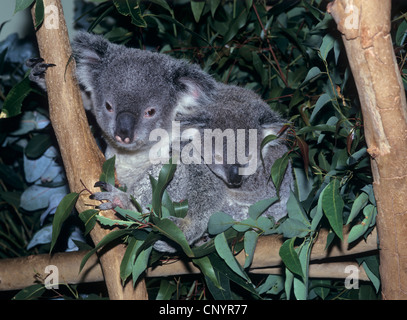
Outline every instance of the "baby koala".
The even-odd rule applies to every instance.
[[[175,120],[180,121],[181,129],[185,131],[190,130],[191,141],[187,144],[181,144],[180,161],[172,181],[167,188],[168,193],[173,201],[188,199],[188,213],[184,219],[169,217],[183,232],[188,242],[192,245],[206,233],[210,216],[214,213],[219,211],[229,214],[235,221],[241,221],[248,218],[248,208],[258,201],[277,196],[275,188],[270,178],[271,167],[276,159],[280,158],[288,150],[282,139],[275,140],[266,145],[262,151],[265,163],[261,162],[260,147],[263,138],[271,134],[276,136],[286,122],[275,112],[254,92],[235,86],[219,85],[214,98],[215,102],[201,109],[197,109],[195,114],[177,114]],[[264,214],[273,218],[277,221],[286,215],[286,205],[293,182],[291,166],[289,166],[280,187],[279,201],[270,206]],[[154,248],[160,251],[174,252],[175,248],[166,242],[157,241]]]

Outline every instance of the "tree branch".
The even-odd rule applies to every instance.
[[[37,272],[44,276],[43,271],[47,265],[57,265],[62,282],[73,284],[77,283],[103,281],[102,271],[95,256],[91,257],[80,274],[78,274],[79,266],[83,257],[88,251],[81,252],[61,253],[56,254],[51,257],[47,254],[18,258],[0,260],[0,291],[21,289],[34,283],[34,277]],[[375,230],[365,240],[351,247],[345,245],[349,229],[344,228],[344,241],[337,246],[333,246],[329,251],[325,250],[328,230],[322,230],[315,242],[311,254],[310,277],[321,278],[344,278],[350,275],[345,272],[345,267],[350,266],[358,267],[359,273],[359,280],[368,280],[364,270],[355,263],[353,258],[355,255],[373,253],[377,250],[377,234]],[[279,255],[279,251],[284,239],[280,236],[273,235],[261,237],[258,241],[253,261],[249,272],[256,274],[280,274],[282,263]],[[180,260],[176,260],[154,268],[149,268],[146,273],[146,277],[163,277],[199,273],[200,271],[195,265]],[[242,252],[236,257],[240,264],[244,265],[246,253]],[[353,261],[343,261],[350,257]]]
[[[83,106],[80,91],[75,79],[75,64],[73,60],[70,61],[71,49],[62,7],[60,0],[44,0],[44,7],[51,10],[36,34],[41,57],[49,63],[53,63],[57,66],[47,70],[46,79],[50,117],[60,149],[71,192],[81,192],[76,207],[79,213],[92,207],[97,203],[90,200],[88,192],[82,192],[83,188],[82,181],[88,190],[95,191],[94,184],[99,178],[104,157],[96,144],[89,127]],[[146,299],[147,295],[144,280],[140,281],[136,291],[130,283],[123,287],[120,278],[120,267],[121,259],[124,253],[124,247],[120,245],[101,255],[100,259],[108,290],[110,299]],[[97,225],[91,233],[92,240],[97,243],[110,231]],[[110,218],[114,218],[114,213],[111,211],[104,214]],[[35,6],[32,10],[33,21],[35,19]]]
[[[407,299],[407,214],[405,202],[407,191],[407,110],[405,93],[393,48],[390,29],[391,0],[337,0],[328,4],[328,12],[331,13],[341,33],[358,92],[363,114],[365,134],[369,153],[372,157],[371,164],[374,181],[373,185],[378,209],[377,224],[380,246],[380,272],[382,288],[382,295],[384,299]]]

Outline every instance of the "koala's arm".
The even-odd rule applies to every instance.
[[[188,212],[185,218],[169,217],[177,226],[183,232],[188,243],[192,245],[206,234],[210,216],[221,209],[225,196],[224,185],[221,180],[215,177],[206,165],[194,165],[179,165],[178,177],[175,176],[168,189],[169,194],[173,201],[179,201],[184,199],[188,199]],[[157,241],[154,246],[155,249],[162,252],[174,252],[177,250],[165,241]]]

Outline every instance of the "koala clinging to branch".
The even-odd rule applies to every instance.
[[[116,171],[119,182],[127,187],[129,193],[134,194],[141,203],[147,204],[150,197],[151,189],[148,172],[152,165],[149,160],[149,151],[154,142],[149,141],[150,132],[158,128],[166,130],[170,130],[171,123],[176,113],[185,114],[205,105],[211,100],[212,93],[217,85],[214,79],[204,72],[196,65],[163,54],[131,48],[111,43],[101,36],[80,31],[75,37],[72,45],[73,53],[77,63],[77,77],[86,94],[90,96],[90,106],[84,106],[93,113],[107,143],[105,154],[107,159],[116,156]],[[38,59],[32,59],[27,64],[33,68],[29,78],[45,89],[44,75],[48,67],[53,66]],[[101,209],[113,208],[120,203],[115,203],[114,199],[110,199],[112,203],[102,204]],[[143,186],[136,190],[133,186]]]
[[[274,161],[282,156],[288,150],[281,138],[266,145],[262,151],[264,163],[260,159],[260,146],[263,139],[268,135],[277,135],[285,122],[277,113],[273,112],[267,104],[256,94],[249,90],[234,86],[219,85],[213,103],[193,113],[176,115],[175,120],[180,121],[181,128],[188,129],[196,129],[195,141],[191,140],[192,148],[184,146],[180,153],[181,162],[178,166],[173,179],[166,190],[174,201],[188,199],[188,213],[184,219],[170,217],[184,233],[188,242],[193,243],[202,237],[206,232],[209,219],[212,214],[219,211],[229,214],[235,221],[241,221],[248,218],[248,208],[258,201],[276,196],[276,190],[270,178],[270,171]],[[264,214],[273,218],[277,221],[286,215],[286,204],[294,181],[290,165],[286,172],[280,188],[279,196],[280,200],[269,207]],[[174,248],[163,241],[158,241],[154,246],[159,251],[174,252]],[[191,157],[199,164],[182,164],[183,160],[191,161]],[[220,148],[214,145],[220,142]],[[190,155],[195,152],[195,156]]]
[[[162,166],[151,163],[150,151],[157,141],[150,141],[150,134],[157,129],[171,133],[173,120],[178,121],[183,129],[195,129],[199,134],[199,145],[205,148],[205,129],[233,132],[237,140],[230,154],[236,155],[233,163],[226,157],[226,163],[216,147],[210,147],[205,150],[198,148],[198,162],[190,164],[182,163],[184,147],[191,146],[184,141],[178,145],[171,139],[167,141],[173,154],[179,152],[181,161],[167,190],[174,202],[188,199],[189,209],[185,219],[170,217],[184,233],[191,245],[205,234],[210,216],[219,210],[228,213],[236,220],[246,219],[248,207],[257,201],[275,196],[275,189],[269,178],[271,164],[287,150],[284,144],[273,142],[263,152],[265,167],[261,163],[259,146],[265,135],[277,134],[284,122],[277,114],[271,111],[268,105],[252,92],[241,88],[219,84],[199,68],[184,61],[171,58],[165,55],[128,48],[110,43],[102,37],[82,32],[76,36],[73,43],[74,55],[78,63],[77,78],[90,97],[91,104],[89,108],[95,116],[107,143],[106,158],[116,155],[116,171],[119,182],[127,187],[127,193],[123,192],[108,184],[99,183],[107,192],[94,193],[94,199],[109,201],[101,204],[100,209],[112,209],[118,206],[125,208],[134,208],[130,200],[132,194],[144,209],[152,201],[152,191],[149,175],[157,178]],[[266,214],[278,219],[285,215],[285,207],[292,181],[292,172],[288,169],[280,190],[280,201],[270,207]],[[32,62],[33,70],[30,77],[41,85],[46,69],[52,65],[36,61]],[[157,250],[171,252],[175,251],[172,246],[160,240],[155,246]],[[239,143],[238,130],[244,130]],[[243,140],[248,149],[240,147]]]

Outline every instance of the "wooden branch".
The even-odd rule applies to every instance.
[[[328,4],[328,12],[331,13],[341,33],[357,88],[363,113],[365,135],[368,146],[368,151],[372,158],[371,163],[374,181],[374,189],[378,210],[377,223],[380,246],[380,272],[382,288],[382,295],[384,299],[407,299],[407,211],[405,203],[407,192],[407,109],[405,93],[393,48],[390,28],[391,0],[337,0]]]
[[[80,262],[87,251],[83,252],[62,253],[56,254],[51,257],[46,254],[27,257],[0,260],[0,291],[21,289],[34,283],[36,272],[45,278],[44,270],[47,265],[54,265],[58,267],[61,282],[76,284],[77,283],[103,281],[102,271],[95,256],[92,256],[85,266],[84,270],[78,275]],[[344,231],[345,240],[341,245],[335,246],[328,251],[325,251],[327,231],[322,230],[315,242],[311,253],[311,260],[309,276],[317,278],[344,278],[349,275],[345,271],[345,267],[350,265],[359,268],[359,281],[368,279],[363,269],[350,259],[357,254],[374,253],[377,249],[377,235],[375,229],[366,239],[351,247],[345,245],[348,233],[348,227]],[[258,242],[252,264],[249,273],[268,274],[280,274],[282,262],[279,256],[279,251],[284,239],[280,236],[273,235],[261,237]],[[199,273],[199,269],[194,264],[178,260],[169,262],[157,267],[147,269],[146,277],[163,277]],[[237,257],[238,262],[244,265],[245,255],[242,251]],[[340,258],[341,262],[336,262]],[[347,259],[351,261],[342,261]]]
[[[84,186],[93,193],[94,183],[99,180],[104,157],[97,146],[90,130],[82,103],[80,91],[75,79],[75,64],[73,60],[68,64],[71,54],[71,49],[62,7],[60,0],[44,0],[45,14],[45,21],[38,30],[36,34],[41,57],[48,63],[52,63],[57,66],[47,70],[46,79],[50,117],[60,149],[71,192],[81,192],[76,208],[80,212],[91,208],[97,203],[89,200],[89,192],[83,192]],[[124,250],[124,246],[117,246],[99,256],[104,274],[110,299],[147,299],[147,293],[144,280],[140,281],[135,291],[131,283],[123,287],[121,282],[119,269]],[[91,233],[92,240],[97,243],[110,231],[97,225]],[[115,217],[114,213],[110,211],[103,214],[111,218]],[[35,19],[35,6],[32,10],[33,21]]]

